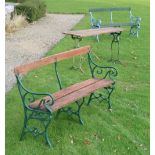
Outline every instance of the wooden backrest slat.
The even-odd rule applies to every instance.
[[[17,66],[14,70],[15,74],[18,74],[16,75],[26,73],[31,70],[36,69],[40,67],[43,66],[56,62],[66,59],[76,56],[85,54],[89,53],[90,49],[90,46],[86,46],[79,48],[75,49],[65,52],[60,53],[50,56],[46,57],[36,61],[26,64],[19,66]]]

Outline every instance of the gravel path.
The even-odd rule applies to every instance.
[[[9,35],[6,35],[6,57],[5,55],[6,61],[5,77],[6,81],[6,92],[8,92],[13,86],[16,82],[15,77],[13,71],[14,67],[25,63],[30,62],[41,57],[52,47],[61,39],[65,36],[61,33],[68,30],[69,30],[80,21],[83,17],[83,15],[69,15],[51,14],[47,14],[47,16],[42,18],[34,24],[28,26],[17,31],[13,34]]]

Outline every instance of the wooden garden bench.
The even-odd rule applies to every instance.
[[[95,28],[110,27],[121,27],[128,26],[132,27],[130,29],[130,34],[134,36],[137,36],[138,38],[138,32],[140,28],[140,26],[141,18],[136,16],[133,16],[132,13],[131,8],[91,8],[93,9],[89,9],[90,16],[91,28]],[[96,19],[94,14],[98,12],[109,13],[110,20],[107,22],[100,19]],[[118,12],[121,13],[119,12],[124,12],[124,15],[127,19],[127,21],[114,21],[113,18],[113,14],[116,13],[117,11],[117,16],[119,16]],[[126,13],[128,13],[128,16],[126,16]]]
[[[53,112],[57,112],[58,115],[61,112],[65,112],[71,115],[76,115],[78,118],[81,124],[83,124],[83,122],[80,115],[80,111],[83,104],[86,96],[89,96],[87,103],[88,105],[93,99],[97,99],[101,101],[106,100],[108,104],[108,108],[111,109],[111,105],[110,96],[114,89],[115,84],[114,77],[117,76],[117,70],[112,67],[100,66],[95,63],[91,57],[90,46],[87,46],[75,49],[66,52],[60,53],[47,57],[41,59],[25,65],[17,66],[14,70],[20,95],[23,103],[25,117],[24,120],[24,126],[21,135],[20,140],[22,140],[24,136],[28,132],[35,136],[42,135],[45,139],[46,143],[50,146],[52,146],[48,137],[47,130],[50,122],[53,117]],[[91,72],[92,77],[91,78],[78,83],[76,83],[66,88],[62,88],[62,86],[58,71],[58,62],[66,59],[85,54],[87,54],[89,67]],[[55,73],[58,83],[60,90],[52,94],[49,92],[34,92],[27,89],[23,82],[22,78],[24,74],[32,70],[45,66],[50,64],[54,64],[55,69]],[[35,119],[42,122],[44,129],[43,131],[40,131],[38,127],[33,127],[28,124],[30,119]],[[107,96],[103,96],[102,92],[97,92],[95,91],[101,89],[104,88],[103,90],[107,92]],[[77,110],[73,110],[69,105],[74,102],[77,106]]]

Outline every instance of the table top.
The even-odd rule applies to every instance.
[[[63,34],[71,35],[81,37],[96,36],[94,35],[105,34],[110,33],[121,32],[127,30],[125,28],[115,27],[108,27],[106,28],[102,28],[92,29],[78,30],[73,31],[63,32]]]

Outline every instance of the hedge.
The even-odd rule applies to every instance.
[[[44,16],[45,16],[46,12],[46,5],[44,1],[40,0],[26,0],[26,1],[16,6],[15,11],[18,15],[20,14],[25,15],[27,20],[30,22],[31,22],[35,21]]]

